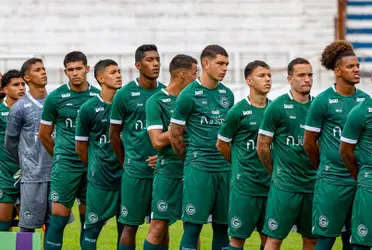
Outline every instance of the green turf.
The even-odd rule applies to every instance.
[[[98,250],[116,250],[116,223],[112,218],[104,228],[98,240]],[[71,224],[66,227],[64,238],[64,243],[63,250],[79,250],[79,243],[80,223],[78,217],[72,224]],[[182,224],[179,221],[170,227],[170,250],[178,250],[180,239],[182,235]],[[301,238],[299,234],[295,233],[291,233],[288,238],[284,241],[282,249],[289,250],[296,250],[301,249]],[[212,235],[211,225],[205,225],[201,234],[202,250],[210,250]],[[142,250],[143,241],[148,231],[148,225],[145,224],[139,228],[137,236],[137,250]],[[257,233],[254,233],[250,239],[246,242],[245,249],[254,249],[259,250],[260,241]],[[337,250],[342,248],[340,240],[338,239],[333,249]],[[76,205],[73,210],[75,215],[79,216]]]

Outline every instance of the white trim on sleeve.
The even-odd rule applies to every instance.
[[[78,141],[89,141],[89,137],[81,136],[75,136],[75,140]]]
[[[154,130],[162,130],[163,129],[163,125],[152,125],[147,127],[147,131]]]
[[[122,120],[118,120],[110,119],[110,123],[112,124],[121,125],[122,124]]]
[[[350,144],[357,144],[358,141],[356,140],[346,138],[341,136],[340,140],[343,142]]]
[[[305,125],[305,130],[313,132],[319,132],[317,133],[321,132],[321,128],[318,128]]]
[[[171,123],[173,123],[179,125],[185,125],[186,122],[181,120],[176,120],[178,119],[171,118]]]
[[[259,129],[258,133],[261,134],[271,137],[275,136],[274,135],[274,133],[272,132],[260,129]]]
[[[230,138],[225,137],[219,134],[218,135],[218,139],[224,142],[229,143],[233,140]]]
[[[53,125],[53,123],[49,121],[44,120],[40,120],[40,123],[45,125],[49,125],[49,126]]]

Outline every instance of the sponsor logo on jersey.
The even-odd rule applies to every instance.
[[[250,122],[250,125],[257,125],[257,122]]]
[[[26,103],[25,105],[24,103],[24,108],[31,107],[33,105],[30,103]]]
[[[220,125],[221,125],[225,119],[224,116],[220,115],[221,116],[214,116],[210,117],[202,116],[200,122],[201,125],[206,124],[215,125],[213,124]]]
[[[284,109],[293,109],[294,108],[293,104],[284,104]]]
[[[372,108],[369,107],[368,110],[369,114],[370,113],[372,112]]]
[[[220,103],[222,107],[226,108],[229,107],[229,101],[227,97],[221,97],[220,99]]]
[[[336,126],[333,130],[333,136],[336,137],[341,137],[342,131],[342,129],[340,127]]]
[[[140,120],[137,120],[135,124],[135,130],[142,130],[147,128],[145,126],[144,128],[144,123]]]
[[[195,95],[202,95],[203,94],[203,90],[198,90],[200,91],[194,91]]]
[[[247,110],[249,111],[243,111],[243,116],[251,115],[252,114],[252,110]]]
[[[107,139],[106,135],[101,135],[99,141],[100,144],[103,144],[110,143],[110,140],[107,140]]]
[[[142,94],[140,92],[131,92],[131,95],[132,97],[139,96]]]
[[[212,114],[216,115],[220,114],[220,111],[218,110],[214,110],[216,111],[212,111]]]
[[[108,122],[108,119],[102,119],[101,122]]]
[[[93,224],[97,222],[98,220],[98,215],[96,213],[92,212],[90,213],[89,213],[88,217],[88,221]]]
[[[121,210],[121,214],[124,218],[125,217],[128,215],[128,211],[126,207],[127,206],[122,206]]]
[[[250,149],[254,150],[255,148],[255,141],[253,140],[248,140],[247,145],[247,149],[250,150]]]
[[[68,128],[72,128],[77,127],[73,124],[73,120],[71,118],[67,118],[65,121],[65,126]]]
[[[98,93],[92,92],[90,92],[90,96],[98,96]]]
[[[329,104],[331,104],[338,103],[338,99],[329,99]]]
[[[357,232],[360,237],[365,237],[368,233],[368,229],[364,224],[360,224],[357,228]]]
[[[242,222],[240,218],[236,217],[233,217],[231,220],[231,227],[235,229],[237,229],[241,227],[242,226]]]
[[[24,211],[23,215],[26,219],[30,219],[32,215],[30,211],[29,210],[25,210],[27,211]]]
[[[335,109],[335,112],[338,113],[342,113],[344,111],[341,109]]]
[[[194,205],[192,204],[188,204],[186,207],[186,213],[189,215],[194,215],[196,211],[196,209]]]
[[[205,100],[203,100],[202,99],[201,104],[206,105],[209,103]]]
[[[162,99],[162,102],[166,103],[171,102],[171,99],[169,98],[165,98],[167,99]]]
[[[268,226],[271,230],[275,231],[278,227],[278,223],[275,219],[271,218],[268,220]]]
[[[219,90],[219,93],[224,94],[226,93],[226,90],[222,89],[223,90]]]
[[[160,212],[163,212],[167,210],[168,209],[168,205],[166,201],[162,200],[161,200],[157,203],[157,207]]]
[[[286,140],[286,144],[288,145],[297,146],[303,146],[304,144],[304,137],[302,136],[298,136],[296,140],[293,136],[288,136]]]
[[[71,97],[71,93],[66,93],[68,94],[62,94],[62,98],[66,98]]]
[[[296,116],[289,116],[290,119],[296,119]]]
[[[305,129],[305,125],[301,124],[300,123],[300,128]]]
[[[358,98],[357,96],[356,101],[358,102],[362,102],[366,99],[364,98]]]
[[[4,116],[8,116],[9,114],[9,112],[1,112],[1,115]]]
[[[323,228],[327,227],[329,223],[328,218],[326,216],[322,215],[319,217],[319,226]]]
[[[103,111],[104,111],[104,107],[100,107],[95,109],[96,113]]]
[[[137,107],[142,107],[143,105],[143,103],[137,103]]]
[[[51,200],[54,202],[58,201],[59,197],[58,193],[57,192],[53,190],[51,193]]]

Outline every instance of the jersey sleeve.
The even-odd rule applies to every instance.
[[[16,103],[10,110],[7,122],[4,141],[4,146],[9,152],[18,164],[19,164],[19,157],[18,153],[19,139],[20,135],[24,122],[24,118],[23,105],[20,105],[20,103]]]
[[[76,124],[75,136],[75,140],[78,141],[89,141],[90,134],[91,128],[91,119],[93,115],[86,102],[84,105],[82,105],[78,113]]]
[[[342,131],[341,141],[350,144],[357,144],[359,138],[364,130],[366,124],[363,109],[360,105],[358,105],[351,110],[347,118],[346,124],[345,125]]]
[[[44,104],[43,109],[41,120],[41,124],[50,125],[52,125],[56,123],[57,117],[57,106],[54,100],[52,95],[48,95],[46,99]]]
[[[158,102],[155,101],[154,98],[150,98],[146,103],[146,115],[147,131],[154,130],[163,130],[164,124],[163,126],[163,122],[161,118],[161,108]]]
[[[240,121],[239,116],[235,111],[234,109],[230,109],[227,115],[225,120],[222,124],[219,131],[218,135],[218,139],[224,142],[229,143],[233,140],[234,136],[238,130],[239,129]]]
[[[193,100],[193,96],[188,93],[190,92],[183,90],[185,91],[181,92],[176,102],[176,107],[171,118],[171,123],[177,124],[180,125],[185,125],[189,115],[193,108],[194,103]]]
[[[265,111],[263,119],[261,124],[258,133],[264,135],[271,137],[274,137],[276,130],[276,129],[279,125],[280,121],[280,111],[275,104],[275,102],[274,102],[270,104],[269,105]]]
[[[113,124],[121,125],[125,119],[125,117],[127,109],[127,101],[124,95],[125,92],[123,91],[119,91],[115,96],[112,105],[112,107],[110,119],[110,123]]]
[[[322,98],[320,96],[315,98],[310,107],[306,118],[305,126],[305,130],[313,132],[317,132],[320,133],[326,116],[326,106]]]

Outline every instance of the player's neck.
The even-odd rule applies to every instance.
[[[111,89],[104,86],[102,86],[102,91],[101,89],[100,95],[104,102],[110,104],[112,104],[113,99],[117,91],[116,89]]]
[[[5,99],[5,103],[6,105],[9,109],[12,108],[12,107],[17,101],[18,100],[8,97]]]
[[[306,95],[299,93],[291,89],[291,92],[293,99],[297,102],[304,104],[308,102],[309,102],[310,98],[310,94],[306,94]]]
[[[182,90],[181,83],[177,83],[177,82],[171,80],[167,87],[166,86],[166,91],[171,95],[177,97],[178,97],[179,94]]]
[[[337,79],[335,89],[336,87],[336,92],[343,96],[352,96],[355,92],[355,86],[353,84],[349,84],[344,81],[341,79]]]
[[[89,89],[89,83],[86,81],[81,84],[79,85],[74,85],[70,83],[68,83],[71,90],[77,92],[81,92],[85,91]]]
[[[140,74],[138,81],[138,83],[142,88],[150,90],[156,88],[157,86],[157,79],[150,79],[146,77],[142,74]]]
[[[214,79],[207,74],[205,73],[203,73],[200,78],[200,81],[203,86],[209,89],[213,89],[217,88],[217,87],[219,83],[219,81]]]
[[[32,97],[36,99],[40,99],[45,98],[47,94],[47,90],[46,90],[45,86],[38,88],[39,87],[28,85],[30,86],[29,91]]]
[[[251,90],[251,92],[249,96],[248,97],[252,105],[253,106],[259,108],[264,108],[267,104],[267,95],[265,94],[263,95],[255,93]]]

